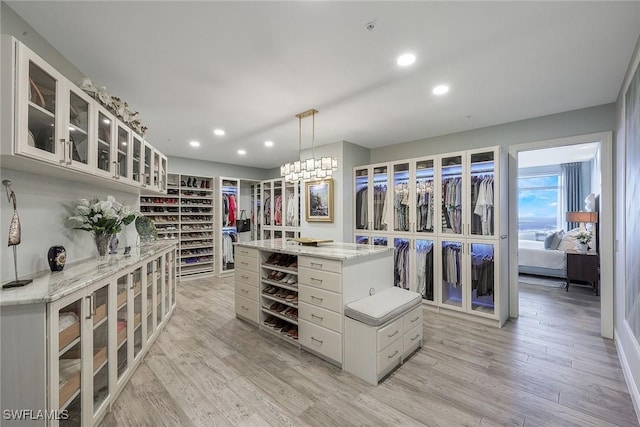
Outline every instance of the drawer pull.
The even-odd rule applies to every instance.
[[[321,279],[319,279],[311,277],[310,280],[314,282],[321,283],[324,281]]]
[[[320,263],[311,262],[310,264],[312,267],[316,267],[321,268],[324,266],[322,265],[324,264]]]
[[[393,354],[388,356],[388,359],[390,359],[396,356],[399,352],[398,350],[395,350]]]
[[[411,338],[411,341],[413,341],[420,337],[420,334],[418,334],[413,338]]]
[[[246,293],[250,292],[249,291],[245,289],[242,288],[241,290],[240,288],[241,292]]]
[[[323,298],[317,297],[313,295],[310,296],[312,300],[317,300],[321,302],[323,301]]]
[[[247,276],[241,275],[240,277],[243,279],[247,280],[250,278]]]
[[[388,338],[390,338],[398,334],[399,332],[399,330],[396,330],[395,332],[389,335],[388,334]]]
[[[246,307],[244,307],[246,306],[241,306],[242,309],[247,311],[250,309]]]
[[[316,338],[312,336],[311,339],[312,341],[316,341],[317,342],[321,345],[323,344],[323,340],[316,339]]]
[[[323,321],[323,317],[319,316],[316,315],[312,313],[311,316],[313,318],[320,319],[318,320]]]
[[[240,261],[242,262],[239,262],[243,265],[250,265],[246,262]]]
[[[416,317],[415,319],[411,320],[411,323],[413,323],[421,318],[420,317],[420,316]]]

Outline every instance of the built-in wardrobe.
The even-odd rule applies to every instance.
[[[488,148],[354,167],[354,242],[359,243],[394,246],[394,285],[421,293],[426,306],[455,315],[471,318],[484,323],[500,326],[508,319],[508,265],[507,164],[506,153],[499,147]]]

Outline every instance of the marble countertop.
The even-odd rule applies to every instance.
[[[148,244],[138,247],[132,248],[130,255],[124,256],[121,251],[117,254],[85,260],[71,266],[67,265],[63,271],[53,273],[49,272],[37,274],[30,276],[21,276],[20,279],[33,279],[32,283],[22,287],[4,289],[0,290],[0,306],[27,304],[47,303],[55,301],[93,284],[113,276],[119,272],[151,258],[156,254],[163,252],[176,246],[175,242],[160,241],[155,243]]]
[[[235,245],[245,247],[284,253],[295,255],[304,255],[327,259],[338,260],[342,261],[347,260],[352,260],[363,257],[368,257],[374,255],[393,253],[394,248],[390,247],[358,244],[341,242],[336,242],[321,244],[317,247],[311,246],[304,246],[292,241],[287,241],[283,239],[275,239],[273,240],[260,240],[234,243]]]

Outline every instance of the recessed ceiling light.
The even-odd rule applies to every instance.
[[[236,152],[240,155],[246,155],[246,151],[247,150],[241,149]]]
[[[200,146],[200,142],[196,141],[191,141],[190,144],[192,147],[198,147]]]
[[[415,62],[416,58],[417,57],[413,54],[410,53],[406,53],[401,55],[397,58],[397,64],[400,66],[407,66],[411,65]]]
[[[273,141],[267,140],[269,141],[265,141],[264,144],[267,147],[273,147],[274,145]]]
[[[433,88],[432,93],[436,95],[443,95],[449,92],[449,87],[446,85],[438,85]]]
[[[214,130],[214,134],[218,136],[221,136],[225,135],[225,131],[223,129],[219,129],[219,128]]]

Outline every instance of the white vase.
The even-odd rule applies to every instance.
[[[576,248],[578,252],[586,253],[588,248],[587,244],[586,243],[576,242]]]

